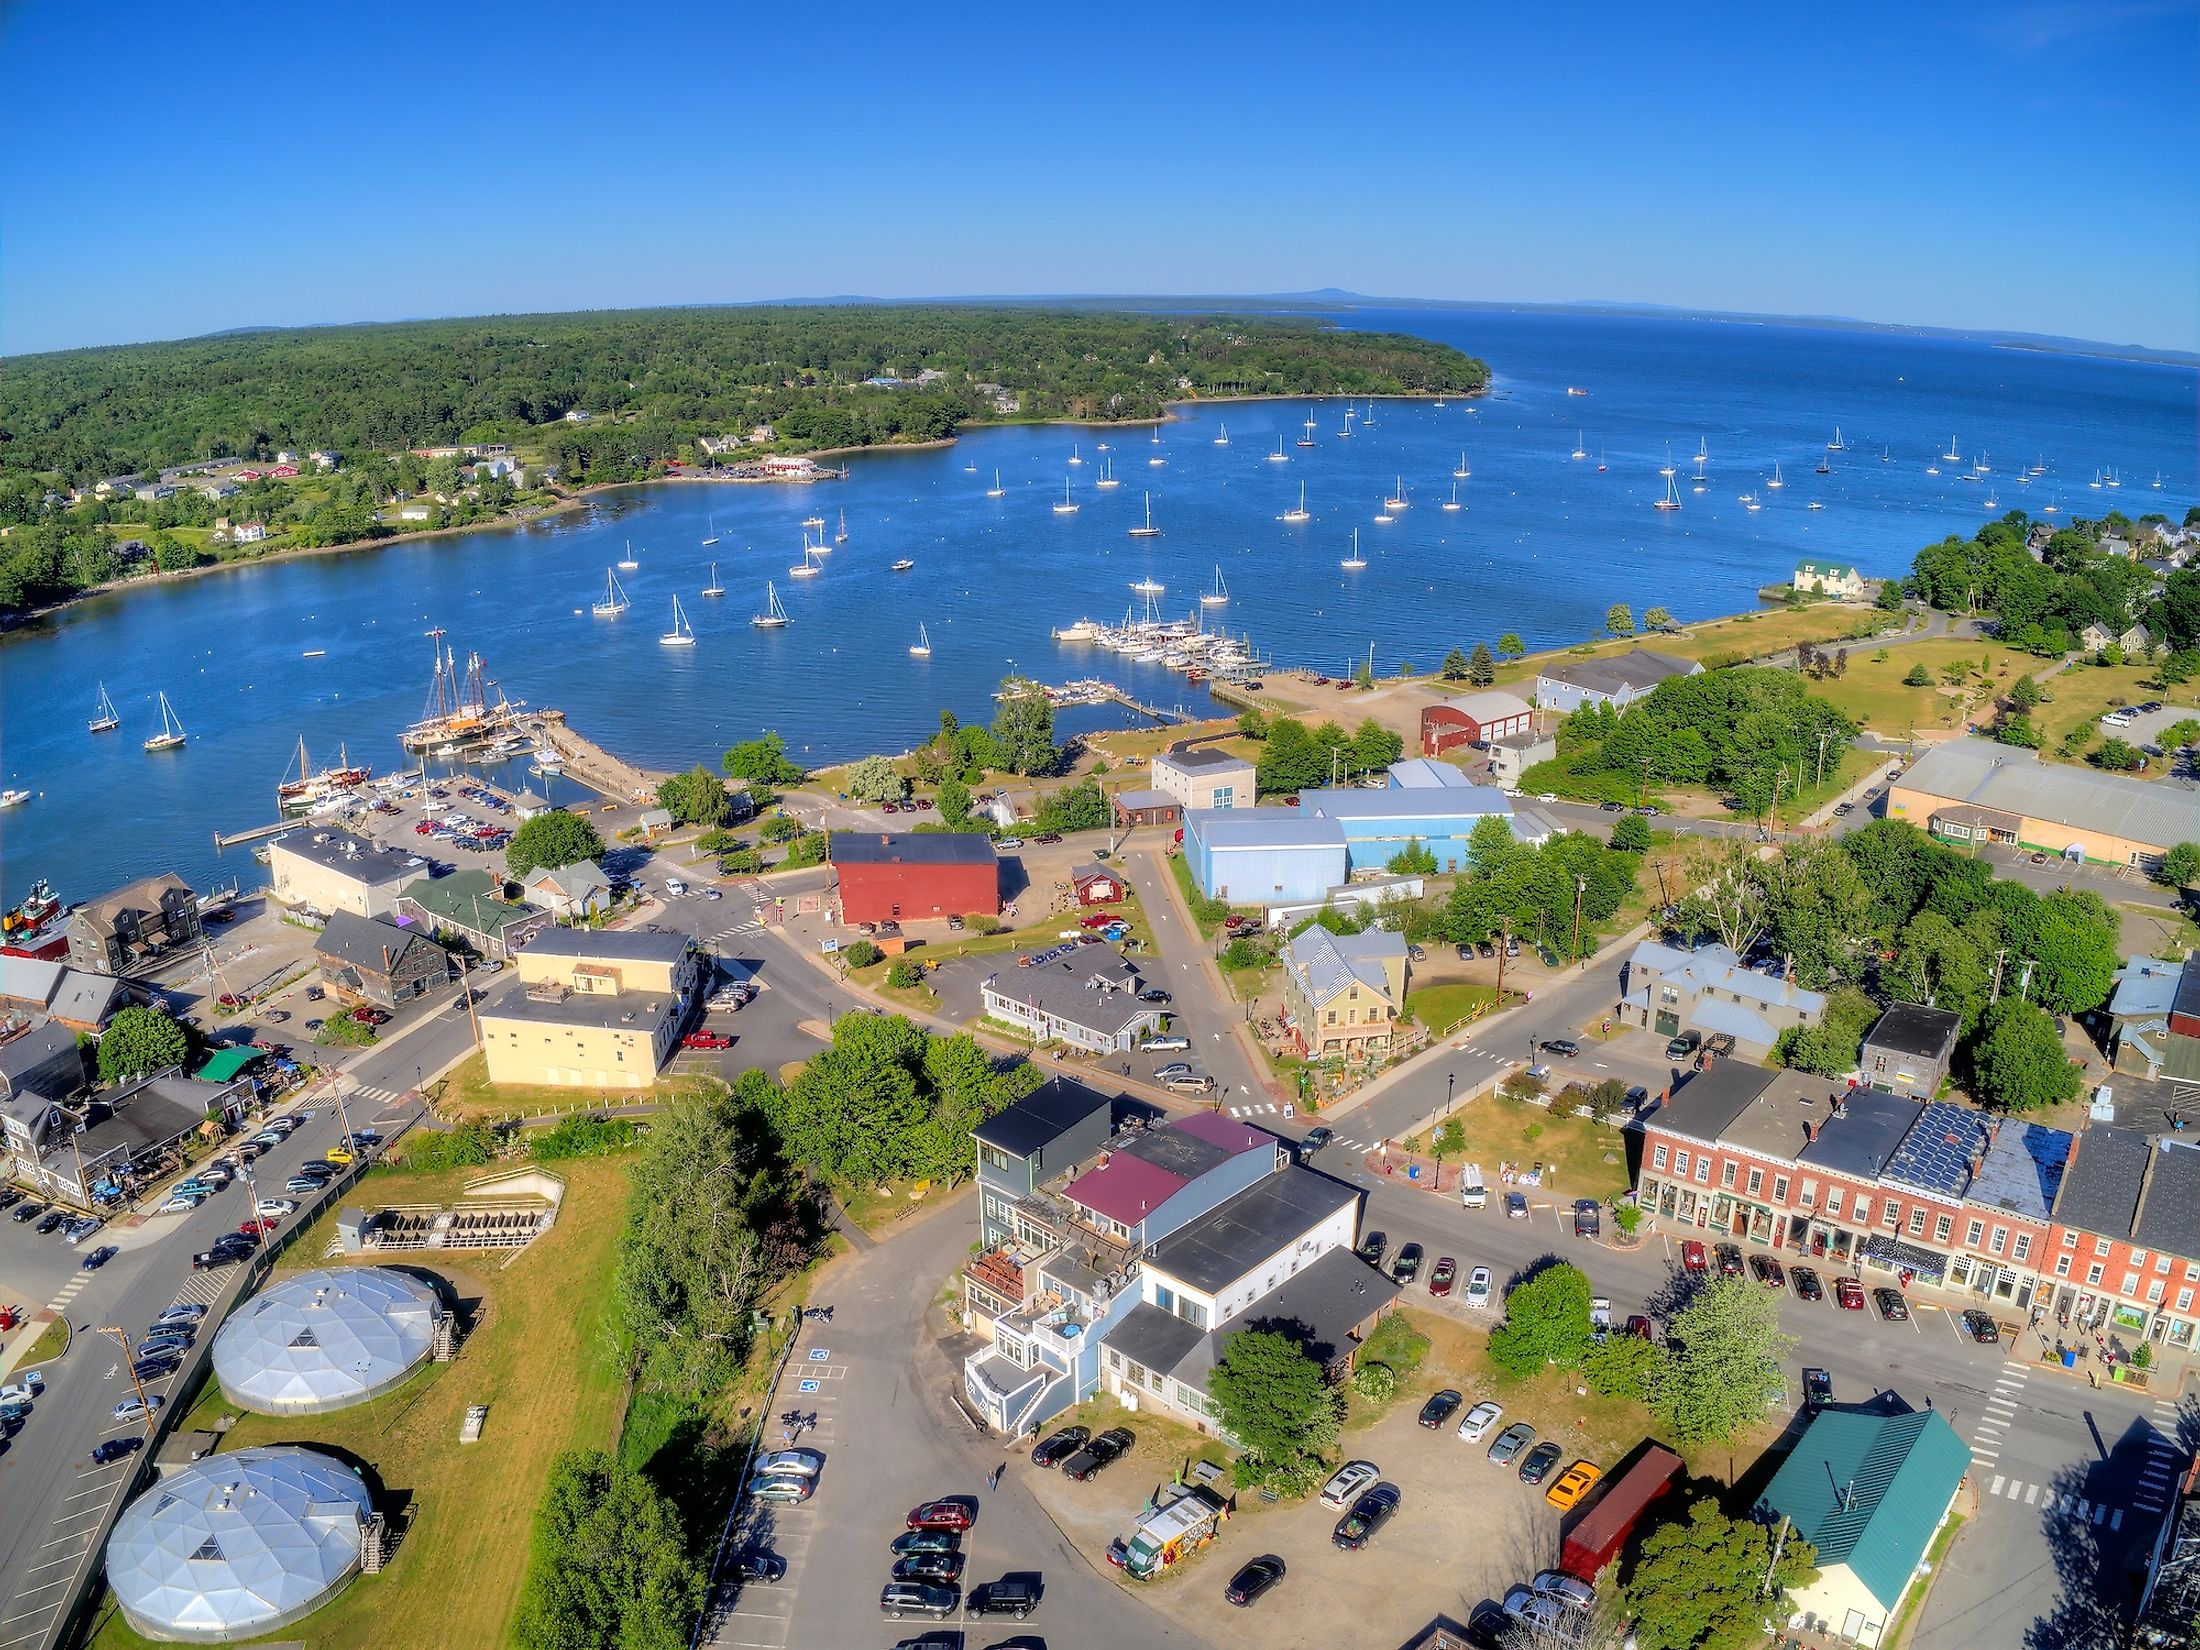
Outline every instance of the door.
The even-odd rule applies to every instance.
[[[1678,1035],[1680,1028],[1677,1014],[1671,1010],[1659,1010],[1655,1017],[1654,1028],[1657,1034],[1668,1038]]]

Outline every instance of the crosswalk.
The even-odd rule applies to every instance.
[[[2070,1494],[2061,1494],[2041,1484],[2006,1477],[1996,1473],[1986,1488],[1987,1494],[2037,1508],[2044,1513],[2059,1513],[2074,1516],[2078,1521],[2113,1531],[2122,1528],[2124,1509]]]
[[[91,1282],[91,1275],[79,1272],[63,1285],[57,1294],[47,1305],[47,1310],[57,1317],[64,1315],[69,1304]]]
[[[1973,1430],[1972,1449],[1974,1457],[1988,1470],[1998,1459],[2008,1430],[2023,1403],[2025,1387],[2031,1377],[2030,1367],[2016,1360],[2008,1359],[1994,1379],[1993,1390],[1988,1396]]]
[[[2133,1498],[2135,1507],[2142,1512],[2158,1514],[2166,1509],[2174,1495],[2177,1477],[2183,1463],[2181,1440],[2182,1415],[2173,1399],[2157,1398],[2154,1404],[2157,1431],[2148,1441],[2148,1451]]]

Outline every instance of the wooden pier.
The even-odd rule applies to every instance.
[[[213,837],[217,848],[222,849],[275,836],[299,826],[304,822],[300,819],[283,819],[275,822],[227,834],[216,832]]]
[[[568,726],[561,711],[527,715],[525,725],[540,746],[549,748],[561,757],[565,776],[609,798],[624,802],[653,802],[658,784],[666,777],[622,761]]]

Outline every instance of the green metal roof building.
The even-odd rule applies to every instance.
[[[505,960],[551,921],[549,914],[530,905],[506,901],[503,881],[485,870],[470,868],[437,878],[419,878],[403,886],[398,897],[399,914],[423,925],[431,932],[453,932],[482,957]]]
[[[1789,1519],[1794,1535],[1813,1544],[1818,1554],[1819,1579],[1792,1597],[1807,1626],[1870,1647],[1877,1646],[1957,1494],[1971,1463],[1970,1449],[1944,1418],[1932,1410],[1888,1414],[1869,1409],[1832,1406],[1819,1412],[1768,1487],[1758,1509],[1759,1517]]]

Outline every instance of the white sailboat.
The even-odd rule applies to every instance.
[[[1316,424],[1315,418],[1310,414],[1304,423],[1302,436],[1295,444],[1301,448],[1313,448],[1316,444],[1315,434]]]
[[[1455,480],[1452,498],[1441,502],[1441,509],[1446,512],[1458,512],[1464,507],[1458,496],[1458,484]]]
[[[1000,481],[1000,472],[996,468],[993,486],[984,494],[989,498],[997,498],[1003,496],[1005,490]]]
[[[98,701],[94,715],[89,724],[89,731],[95,734],[114,730],[120,726],[120,719],[101,681],[98,690]]]
[[[1777,459],[1774,475],[1766,481],[1765,485],[1770,489],[1776,490],[1784,488],[1784,479],[1779,462]]]
[[[704,547],[714,547],[719,541],[715,530],[714,513],[708,518],[707,533],[701,542]]]
[[[1167,461],[1161,449],[1160,433],[1157,425],[1152,434],[1150,443],[1155,450],[1149,457],[1147,461],[1150,467],[1159,467],[1165,465]]]
[[[1081,449],[1079,444],[1073,444],[1073,453],[1068,462],[1071,467],[1081,467],[1084,462],[1081,456]]]
[[[631,571],[638,570],[639,564],[631,549],[631,542],[627,541],[622,559],[617,564],[619,570]]]
[[[1666,450],[1666,460],[1659,472],[1663,477],[1671,478],[1677,473],[1670,452],[1670,446],[1668,442]]]
[[[1128,535],[1134,538],[1152,538],[1161,536],[1161,530],[1153,524],[1151,512],[1151,499],[1150,491],[1145,494],[1145,516],[1143,525],[1135,526],[1128,530]]]
[[[1366,429],[1373,429],[1376,425],[1374,402],[1371,398],[1366,410],[1361,416],[1361,428]]]
[[[1409,507],[1402,484],[1402,476],[1395,476],[1392,494],[1385,501],[1386,510],[1394,512],[1402,511]]]
[[[2059,513],[2059,495],[2052,499],[2043,509],[2043,514],[2050,515]]]
[[[673,626],[671,630],[660,635],[660,644],[666,646],[693,646],[696,639],[676,593],[672,599]]]
[[[1081,506],[1071,497],[1071,482],[1066,476],[1064,496],[1063,500],[1054,504],[1051,511],[1058,515],[1076,514]]]
[[[835,544],[843,544],[847,542],[849,536],[845,516],[845,509],[839,512],[837,527],[834,539]]]
[[[1682,507],[1676,489],[1672,473],[1666,472],[1666,496],[1662,499],[1654,501],[1654,508],[1663,511],[1679,511]]]
[[[1360,550],[1358,529],[1353,530],[1353,543],[1350,555],[1340,560],[1340,567],[1345,570],[1356,571],[1363,569],[1368,565]]]
[[[1219,446],[1226,446],[1231,445],[1226,424],[1220,424],[1218,436],[1213,439],[1213,444]]]
[[[1295,524],[1306,522],[1310,517],[1305,501],[1305,484],[1302,480],[1299,503],[1295,509],[1287,510],[1281,518],[1284,522]]]
[[[1943,461],[1949,463],[1957,463],[1961,461],[1961,457],[1956,437],[1952,435],[1949,450],[1941,456]]]
[[[776,593],[775,587],[767,581],[767,610],[752,617],[752,626],[759,628],[784,628],[789,622],[788,616]]]
[[[187,735],[180,721],[175,715],[163,691],[158,696],[162,722],[161,731],[143,740],[143,748],[149,752],[165,751],[181,747],[186,741]]]
[[[1699,442],[1699,450],[1695,459],[1700,473],[1708,461],[1707,441],[1700,437]]]
[[[908,651],[911,656],[921,658],[929,658],[932,652],[927,630],[920,620],[920,641],[910,646]]]
[[[800,565],[789,569],[790,577],[801,579],[815,577],[822,570],[815,558],[815,548],[805,540],[804,549],[804,562]]]
[[[1585,441],[1585,431],[1577,431],[1577,442],[1570,455],[1571,458],[1578,461],[1586,458]]]
[[[1119,486],[1121,481],[1112,474],[1112,459],[1103,459],[1102,464],[1102,471],[1093,484],[1096,489],[1111,490]]]
[[[822,522],[818,523],[819,536],[813,545],[805,532],[805,549],[821,558],[831,555],[834,547],[826,541]]]
[[[1203,606],[1221,606],[1229,604],[1230,596],[1218,565],[1215,569],[1215,586],[1213,591],[1202,593],[1200,599]]]
[[[1284,463],[1289,461],[1283,447],[1283,437],[1279,434],[1277,438],[1275,450],[1266,456],[1266,461],[1273,463]]]
[[[702,589],[701,595],[707,598],[722,598],[726,593],[725,587],[719,581],[715,561],[711,565],[710,582]]]
[[[1841,429],[1837,425],[1831,439],[1827,444],[1827,451],[1839,452],[1844,450],[1844,444]]]
[[[1349,405],[1344,410],[1342,427],[1339,433],[1340,438],[1351,438],[1354,432],[1352,427],[1356,416],[1356,409]]]
[[[1470,479],[1471,473],[1466,452],[1462,450],[1458,464],[1452,473],[1455,479]]]
[[[628,609],[629,602],[612,569],[607,568],[607,580],[605,594],[592,605],[591,612],[599,617],[615,617]]]
[[[2150,484],[2153,490],[2161,490],[2164,485],[2161,474],[2158,470],[2156,476]]]
[[[1396,518],[1385,508],[1377,512],[1374,518],[1375,523],[1386,525],[1393,523]]]

